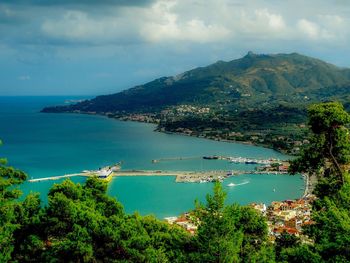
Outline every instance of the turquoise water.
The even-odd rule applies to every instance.
[[[205,202],[206,193],[212,193],[213,183],[175,183],[175,177],[170,176],[164,177],[153,177],[143,176],[141,177],[124,177],[114,178],[109,187],[109,194],[118,198],[125,206],[127,212],[131,213],[136,210],[141,211],[141,214],[154,214],[160,218],[177,215],[183,212],[194,208],[194,200],[198,199],[200,202]],[[298,189],[304,184],[299,176],[263,175],[254,175],[244,175],[226,179],[223,183],[224,190],[227,192],[227,204],[233,203],[248,204],[254,202],[263,202],[268,204],[275,200],[281,200],[300,197],[302,190]],[[230,183],[234,183],[237,185],[233,187],[226,186]]]
[[[66,99],[77,99],[70,97],[0,97],[0,137],[4,143],[0,150],[0,156],[7,156],[9,164],[27,172],[30,178],[38,178],[77,172],[87,169],[95,169],[118,162],[123,160],[123,169],[188,170],[211,170],[215,169],[240,170],[250,170],[255,166],[234,164],[224,161],[204,160],[200,158],[188,160],[164,161],[154,164],[151,159],[178,157],[198,157],[206,155],[219,155],[261,158],[271,157],[284,159],[286,156],[269,149],[247,145],[212,141],[204,139],[153,132],[155,125],[131,122],[123,122],[98,116],[71,114],[49,114],[39,113],[41,108],[48,105],[63,104]],[[136,210],[143,214],[152,213],[160,217],[177,214],[193,207],[193,202],[196,198],[203,200],[206,194],[211,191],[212,184],[176,184],[173,177],[120,177],[113,180],[110,185],[108,192],[122,202],[127,212],[131,213]],[[237,202],[244,204],[254,201],[263,201],[267,203],[273,200],[279,200],[299,197],[302,192],[303,181],[299,177],[281,176],[244,175],[226,180],[224,186],[232,180],[237,183],[245,181],[249,183],[228,189],[228,202]],[[26,193],[33,191],[40,192],[44,203],[49,188],[55,181],[47,181],[38,183],[25,183],[21,189]],[[84,178],[73,178],[77,182],[82,182]]]

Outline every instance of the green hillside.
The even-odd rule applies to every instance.
[[[348,110],[350,106],[350,69],[341,68],[317,59],[294,53],[290,54],[260,55],[250,52],[242,58],[228,62],[219,61],[206,67],[199,67],[175,76],[160,78],[145,84],[115,94],[101,96],[72,105],[45,108],[42,112],[90,112],[125,119],[148,121],[159,123],[158,129],[164,131],[186,132],[192,135],[221,139],[251,141],[250,136],[258,136],[257,142],[271,146],[273,137],[278,136],[288,138],[292,135],[302,138],[304,133],[297,128],[304,122],[306,117],[305,110],[307,105],[316,102],[332,100],[340,100]],[[243,133],[238,136],[229,137],[231,131]],[[283,144],[274,148],[285,148]],[[293,142],[298,138],[292,138]]]
[[[327,100],[331,96],[341,96],[346,95],[349,100],[350,80],[350,69],[342,69],[322,61],[295,53],[289,54],[265,55],[257,55],[250,52],[242,58],[228,62],[219,61],[211,65],[194,69],[172,77],[163,77],[150,82],[115,94],[97,97],[91,100],[82,102],[72,106],[52,108],[47,108],[43,111],[69,111],[73,110],[102,112],[125,111],[146,111],[163,109],[169,106],[186,103],[195,104],[210,104],[214,105],[221,104],[229,108],[235,106],[240,108],[246,106],[260,107],[264,105],[255,105],[256,102],[262,103],[266,106],[270,104],[293,103],[297,102],[303,104],[307,101]]]

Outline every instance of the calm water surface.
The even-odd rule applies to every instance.
[[[49,105],[63,104],[66,99],[77,99],[70,97],[0,97],[0,137],[4,143],[0,150],[0,156],[6,156],[10,164],[27,172],[30,178],[45,177],[77,172],[87,169],[95,169],[118,162],[123,160],[123,169],[194,170],[211,170],[215,169],[240,170],[250,170],[255,166],[231,164],[225,161],[210,161],[199,158],[190,160],[162,161],[155,164],[150,161],[153,159],[179,157],[198,157],[206,155],[219,155],[261,158],[271,157],[285,159],[284,155],[269,149],[241,144],[218,142],[191,137],[153,132],[155,126],[148,124],[118,121],[99,116],[71,114],[45,114],[39,112],[42,107]],[[152,213],[159,217],[178,214],[192,208],[195,199],[204,200],[206,194],[211,192],[212,184],[183,184],[175,183],[175,177],[126,177],[114,178],[109,187],[108,193],[122,202],[127,212],[131,213],[136,210],[143,214]],[[223,184],[228,193],[228,203],[236,202],[246,204],[254,201],[268,203],[272,201],[299,197],[302,193],[303,181],[297,176],[253,175],[244,175],[225,180]],[[48,181],[37,183],[26,183],[21,187],[25,194],[34,191],[41,192],[42,201],[47,202],[46,195],[54,181]],[[234,187],[226,187],[229,182],[240,184]],[[84,178],[73,178],[73,182],[83,182]]]

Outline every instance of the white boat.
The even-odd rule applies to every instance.
[[[227,186],[231,187],[236,185],[233,183],[229,183]]]

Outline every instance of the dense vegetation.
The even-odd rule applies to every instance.
[[[185,130],[190,130],[194,136],[203,136],[209,138],[248,141],[252,141],[250,136],[258,136],[258,143],[291,153],[296,153],[294,142],[303,141],[305,137],[306,129],[300,131],[300,125],[307,121],[306,110],[307,106],[314,102],[333,100],[340,100],[350,111],[350,69],[343,69],[316,59],[298,54],[257,55],[250,52],[242,58],[228,62],[219,61],[211,65],[194,69],[172,77],[164,77],[136,87],[111,95],[101,96],[72,105],[43,108],[43,112],[92,112],[118,118],[132,114],[144,114],[153,116],[147,120],[159,123],[158,129],[173,132],[181,132]],[[201,108],[206,107],[210,108],[210,114],[198,114],[198,112],[189,112],[185,114],[178,114],[177,109],[183,105],[190,105]],[[227,134],[227,130],[242,133],[244,136],[231,136]],[[205,127],[211,129],[211,134],[203,133],[203,122]],[[286,139],[275,142],[281,135]],[[164,114],[164,111],[175,112],[172,114]]]
[[[84,185],[75,184],[68,180],[60,184],[55,184],[49,193],[49,201],[47,206],[42,206],[38,194],[30,194],[23,201],[18,200],[20,193],[15,186],[26,180],[26,174],[8,166],[2,160],[0,170],[0,262],[350,262],[350,179],[348,174],[350,154],[349,131],[346,127],[350,122],[350,118],[340,103],[325,103],[309,107],[309,123],[313,134],[309,145],[292,165],[293,171],[307,171],[320,177],[320,182],[315,191],[319,198],[314,204],[313,219],[316,222],[304,231],[314,240],[314,244],[303,244],[294,236],[283,234],[272,244],[268,242],[266,221],[260,214],[248,207],[243,207],[236,204],[224,206],[225,195],[219,183],[215,184],[213,194],[207,196],[207,204],[197,204],[194,213],[198,219],[199,225],[197,233],[192,236],[177,226],[171,226],[156,219],[152,216],[128,215],[124,213],[122,205],[116,200],[106,195],[107,184],[96,178],[89,178]]]

